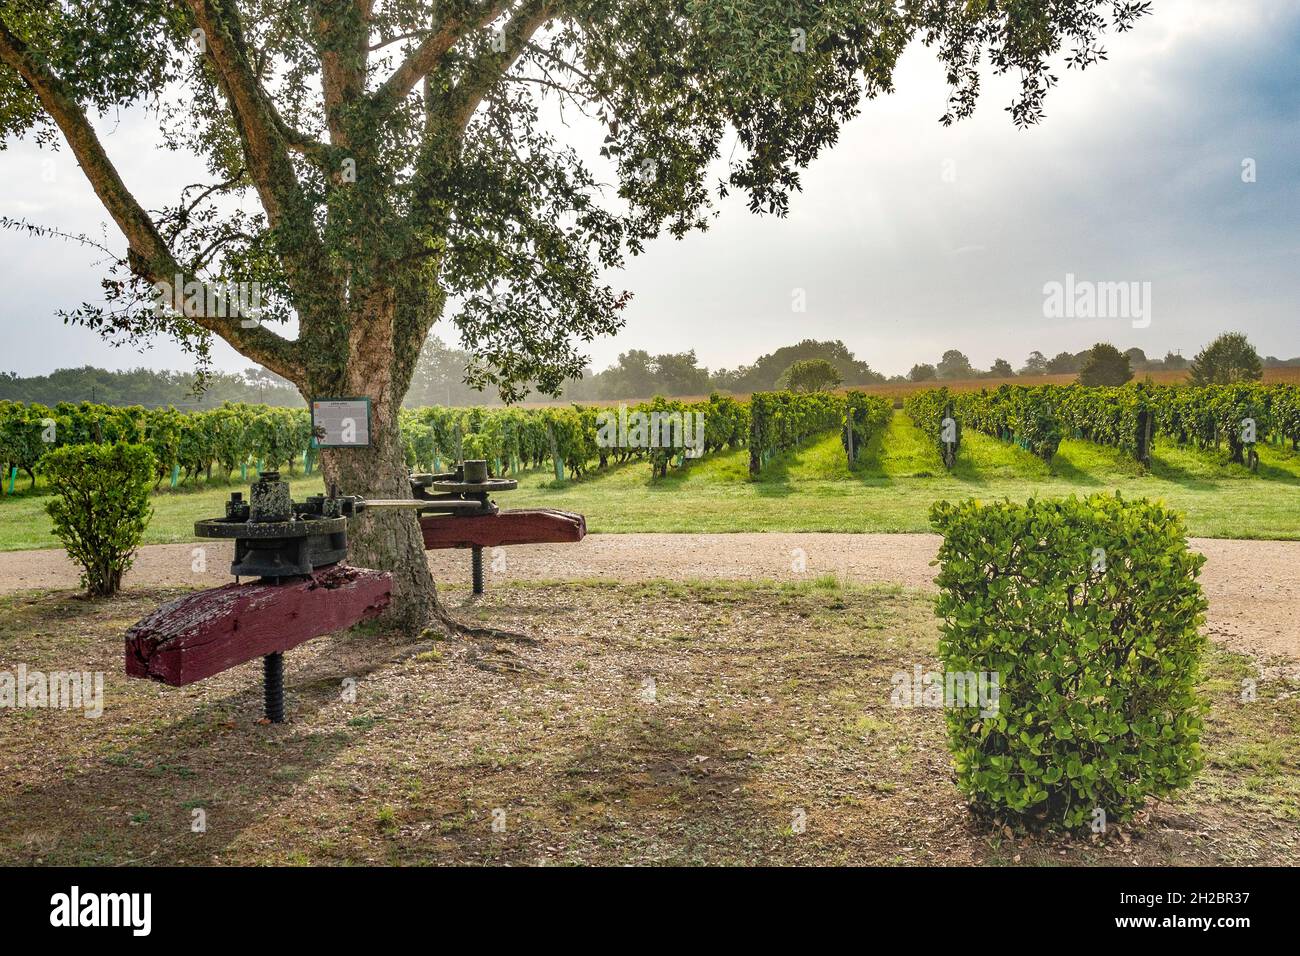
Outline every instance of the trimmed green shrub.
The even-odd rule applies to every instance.
[[[131,566],[145,528],[152,513],[148,498],[157,463],[149,448],[139,444],[83,445],[59,447],[45,455],[40,466],[56,495],[45,507],[53,520],[54,530],[70,556],[83,570],[80,583],[94,596],[109,596],[119,591],[122,576]]]
[[[932,526],[941,534],[938,613],[943,623],[939,651],[946,673],[998,674],[999,698],[995,716],[956,707],[947,711],[948,735],[959,787],[976,808],[1032,826],[1078,828],[1095,823],[1100,809],[1110,821],[1127,819],[1150,796],[1163,796],[1187,784],[1200,768],[1201,703],[1194,692],[1204,640],[1199,631],[1207,604],[1196,578],[1205,558],[1189,550],[1181,516],[1156,503],[1100,494],[1087,497],[1013,503],[937,502],[930,512]]]

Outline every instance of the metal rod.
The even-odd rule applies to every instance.
[[[472,546],[472,584],[473,594],[480,595],[484,593],[484,585],[482,551],[481,546]]]
[[[283,652],[274,652],[264,657],[264,683],[265,715],[267,720],[273,723],[284,723]]]
[[[417,509],[428,505],[429,501],[417,499],[365,499],[365,506],[366,510],[377,509]]]

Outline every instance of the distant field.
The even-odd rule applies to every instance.
[[[1002,378],[981,378],[937,380],[922,382],[884,383],[871,385],[853,386],[854,390],[901,400],[914,392],[944,386],[955,392],[977,391],[983,388],[996,388],[1002,384],[1035,385],[1068,385],[1077,381],[1077,373],[1066,373]],[[1175,384],[1185,381],[1188,376],[1187,370],[1159,370],[1136,373],[1134,381],[1143,381],[1148,379],[1157,384]],[[1280,383],[1300,384],[1300,367],[1264,369],[1262,381],[1266,384]],[[615,406],[621,402],[644,401],[648,396],[636,398],[593,400],[583,400],[579,404],[594,406]],[[521,407],[536,408],[570,405],[569,400],[525,402]],[[708,394],[674,397],[686,403],[707,400]],[[737,400],[748,400],[750,393],[732,393]]]
[[[1075,440],[1065,440],[1050,467],[1024,451],[971,430],[965,432],[956,468],[946,475],[929,440],[900,412],[882,435],[874,437],[855,470],[848,470],[837,434],[826,435],[772,461],[758,482],[747,479],[748,452],[744,448],[712,455],[652,483],[648,464],[639,461],[591,473],[582,480],[556,482],[549,466],[523,475],[519,490],[500,496],[504,507],[549,507],[582,512],[592,532],[798,531],[909,532],[928,530],[927,512],[934,500],[971,497],[1012,499],[1118,489],[1127,496],[1157,498],[1186,513],[1191,534],[1208,537],[1300,539],[1300,455],[1261,445],[1261,469],[1256,476],[1216,455],[1158,443],[1152,467],[1145,472],[1117,450]],[[219,515],[233,484],[155,495],[155,516],[145,537],[148,543],[190,541],[195,519]],[[42,494],[18,495],[0,500],[0,550],[54,547]],[[322,491],[321,480],[292,478],[295,498]]]

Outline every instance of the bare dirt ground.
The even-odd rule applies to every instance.
[[[581,544],[515,546],[485,555],[489,590],[494,582],[610,579],[633,583],[653,579],[684,581],[701,579],[794,582],[831,573],[849,583],[888,583],[933,590],[934,560],[940,538],[923,534],[746,533],[727,534],[634,534],[589,535]],[[1208,557],[1201,579],[1209,601],[1208,636],[1230,648],[1264,658],[1283,656],[1300,662],[1300,541],[1249,541],[1196,538],[1191,545]],[[211,586],[229,582],[230,546],[208,543],[197,561],[194,544],[143,547],[126,582],[128,587]],[[0,594],[75,587],[78,573],[60,550],[0,553]],[[430,552],[430,565],[439,583],[466,582],[470,573],[467,551]]]
[[[121,665],[123,628],[183,589],[136,586],[109,600],[87,601],[68,590],[0,596],[0,667],[104,672],[103,713],[95,720],[71,710],[20,707],[0,717],[0,864],[686,864],[1181,865],[1300,864],[1300,683],[1265,676],[1250,659],[1211,645],[1200,690],[1207,701],[1203,770],[1189,788],[1150,804],[1129,823],[1111,821],[1104,836],[1029,835],[975,818],[955,785],[943,710],[891,706],[892,674],[937,666],[937,625],[925,592],[888,585],[844,586],[823,575],[797,584],[690,581],[497,584],[462,616],[533,637],[529,642],[405,637],[365,626],[307,642],[286,656],[287,723],[260,726],[260,662],[250,662],[180,689],[125,677]],[[1258,676],[1258,698],[1242,700],[1242,679]],[[447,600],[461,606],[469,589],[457,583]]]

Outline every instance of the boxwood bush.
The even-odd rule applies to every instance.
[[[132,566],[134,555],[152,512],[148,498],[157,460],[148,447],[134,443],[67,445],[45,454],[40,467],[56,495],[45,507],[53,521],[54,531],[64,545],[71,559],[82,568],[81,584],[94,596],[110,596],[119,590],[122,576]]]
[[[946,672],[998,674],[999,700],[994,717],[953,707],[945,713],[959,787],[976,808],[1033,827],[1083,828],[1099,820],[1126,820],[1150,796],[1164,796],[1188,783],[1200,768],[1201,703],[1196,694],[1206,600],[1196,579],[1205,558],[1189,550],[1182,518],[1157,503],[1099,494],[1083,499],[1031,500],[1027,503],[937,502],[930,511],[932,526],[941,533],[938,614],[942,621],[940,655]]]

